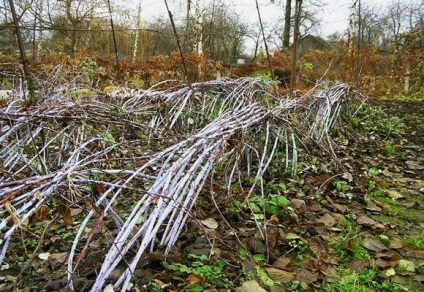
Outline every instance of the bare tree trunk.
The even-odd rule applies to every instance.
[[[38,32],[38,38],[37,49],[37,53],[36,60],[40,60],[41,56],[41,54],[43,47],[43,31],[41,27],[40,28]],[[43,0],[40,0],[39,3],[38,7],[39,15],[42,15],[44,7],[44,5]]]
[[[286,0],[285,13],[284,27],[283,40],[283,48],[287,49],[289,47],[290,43],[290,39],[291,23],[291,10],[292,0]]]
[[[348,46],[349,50],[353,55],[354,49],[354,41],[356,38],[356,5],[357,1],[355,1],[352,6],[351,8],[351,12],[349,22],[349,27],[348,42]]]
[[[169,6],[167,2],[167,0],[164,0],[165,5],[170,19],[171,25],[173,29],[174,35],[176,39],[177,46],[179,50],[183,67],[186,81],[188,82],[188,72],[185,60],[184,53],[183,53],[181,45],[179,36],[176,29],[175,23],[173,19],[173,16],[169,8]]]
[[[120,70],[119,67],[119,61],[118,50],[116,38],[116,33],[114,28],[114,24],[112,16],[112,11],[111,7],[110,0],[107,1],[110,17],[110,21],[112,32],[114,48],[116,61],[116,65],[118,70]]]
[[[139,34],[139,33],[141,21],[141,4],[142,0],[140,0],[138,8],[137,21],[135,36],[133,54],[132,60],[134,63],[137,55],[138,46]]]
[[[196,39],[195,46],[195,50],[199,56],[203,56],[203,0],[196,0],[195,5],[195,35]],[[198,64],[198,76],[199,80],[202,80],[203,76],[202,64],[200,61]]]
[[[9,3],[14,23],[16,35],[18,43],[23,66],[24,76],[27,83],[29,94],[29,102],[30,104],[34,104],[37,100],[36,98],[34,84],[30,73],[29,62],[27,57],[26,54],[23,41],[21,36],[18,17],[17,16],[13,0],[9,0]]]
[[[269,52],[268,46],[267,44],[265,35],[262,21],[259,7],[258,2],[257,0],[256,1],[256,6],[258,14],[260,27],[262,34],[263,39],[266,52],[268,63],[269,68],[271,76],[272,79],[274,77],[272,65]]]
[[[360,75],[361,69],[361,51],[360,53],[361,47],[361,43],[362,39],[361,37],[362,33],[361,32],[362,28],[361,21],[361,0],[358,0],[358,27],[357,40],[357,44],[356,69],[355,80],[355,84],[358,88],[359,85],[361,74]]]
[[[302,0],[296,0],[295,13],[295,24],[294,28],[293,47],[292,66],[291,70],[292,70],[291,74],[290,87],[290,95],[293,95],[293,93],[296,83],[296,70],[297,52],[298,42],[300,34],[299,30],[300,24],[300,20],[302,4]]]

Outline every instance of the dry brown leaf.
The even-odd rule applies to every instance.
[[[268,275],[273,281],[283,283],[288,283],[295,279],[295,273],[290,272],[278,269],[271,267],[265,267],[265,269],[268,274]]]
[[[211,218],[208,218],[204,220],[199,221],[208,228],[211,229],[217,229],[218,227],[218,223],[215,219]]]
[[[250,280],[243,283],[242,286],[236,288],[235,291],[238,292],[268,292],[263,288],[262,288],[258,282],[254,280]]]
[[[403,247],[403,244],[401,239],[396,237],[397,238],[391,238],[389,241],[389,248],[394,249],[399,249]]]
[[[335,219],[329,214],[327,213],[325,214],[320,218],[315,221],[320,222],[325,224],[325,226],[329,227],[333,227],[335,224]]]
[[[247,246],[249,250],[250,251],[254,253],[260,253],[262,254],[266,252],[266,247],[264,243],[259,239],[254,237],[250,238],[249,238],[247,242]]]
[[[377,258],[376,262],[375,262],[377,266],[383,269],[385,269],[391,266],[391,265],[390,261],[385,260],[381,258]]]
[[[277,216],[275,215],[271,215],[270,219],[269,220],[269,221],[274,222],[279,222],[279,220]]]
[[[63,264],[65,261],[68,253],[67,252],[64,252],[60,253],[54,253],[50,255],[49,260],[49,261],[52,265]]]
[[[198,284],[202,283],[203,279],[201,276],[195,274],[191,274],[184,280],[187,282],[193,284]]]
[[[343,248],[351,252],[355,252],[356,248],[356,242],[354,238],[346,238],[346,239],[343,243]]]
[[[391,173],[386,167],[382,172],[383,175],[387,177],[392,177],[393,175],[392,171]]]
[[[423,283],[424,281],[424,275],[420,274],[418,275],[414,275],[413,280],[414,278],[414,281]]]
[[[68,225],[72,225],[73,223],[73,218],[71,210],[69,207],[70,206],[64,206],[62,210],[63,219],[65,224]]]
[[[392,198],[394,200],[400,199],[404,198],[404,196],[398,192],[394,190],[386,190],[385,193],[386,193],[388,197]]]
[[[318,274],[311,271],[307,269],[301,268],[302,269],[298,269],[296,273],[296,280],[309,284],[313,283],[318,280]]]
[[[396,264],[396,266],[400,268],[400,267],[407,272],[411,272],[411,273],[415,272],[416,268],[415,264],[411,261],[406,260],[404,259],[400,259]]]
[[[417,258],[424,259],[424,250],[410,250],[406,252],[406,253],[408,257],[412,257]]]
[[[368,262],[363,260],[355,259],[351,264],[350,262],[350,267],[353,271],[358,272],[359,272],[364,268],[369,266]]]
[[[387,249],[387,248],[381,241],[376,238],[371,237],[367,237],[362,240],[362,245],[367,249],[372,251],[379,252]]]
[[[377,224],[377,222],[371,218],[365,215],[362,215],[357,218],[357,223],[361,225],[369,226],[373,226],[373,225]]]
[[[292,206],[296,209],[300,209],[302,207],[306,206],[306,204],[304,200],[298,199],[292,199],[291,202],[291,206]]]
[[[49,213],[49,209],[47,205],[43,204],[37,209],[36,216],[36,221],[40,222],[46,220],[48,217]]]
[[[332,206],[335,210],[336,211],[343,213],[346,213],[348,211],[348,207],[346,205],[336,204],[338,203],[333,203]]]
[[[274,268],[283,269],[287,270],[288,269],[294,265],[292,264],[296,265],[295,264],[290,258],[286,257],[280,257],[282,258],[278,258],[272,265]]]
[[[324,254],[326,254],[328,249],[326,243],[321,241],[321,240],[316,237],[313,237],[308,239],[309,245],[310,248],[315,255],[315,256],[319,258]]]

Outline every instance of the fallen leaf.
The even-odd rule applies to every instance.
[[[328,249],[325,243],[326,242],[323,242],[317,238],[315,237],[308,239],[309,246],[312,251],[315,255],[316,257],[320,258],[322,255],[327,253]]]
[[[366,249],[377,252],[388,249],[387,248],[387,247],[377,239],[372,237],[368,237],[363,239],[362,244]]]
[[[405,270],[407,272],[415,272],[416,266],[415,268],[415,264],[411,261],[410,261],[403,259],[399,259],[401,260],[397,261],[396,266],[397,267],[400,269]]]
[[[324,215],[315,221],[320,222],[325,224],[325,226],[332,227],[335,225],[335,219],[329,214],[328,213],[324,214]]]
[[[307,269],[305,269],[301,268],[303,269],[298,269],[296,273],[296,280],[303,282],[307,283],[305,284],[310,284],[315,282],[318,278],[318,274],[311,271]]]
[[[9,264],[5,263],[7,264],[2,265],[1,264],[0,271],[8,270],[10,268]]]
[[[407,165],[409,169],[414,170],[420,170],[424,169],[424,165],[419,165],[421,164],[417,161],[406,161],[406,165]]]
[[[420,274],[418,275],[414,275],[413,279],[415,280],[413,281],[420,282],[424,282],[424,275]]]
[[[356,259],[350,264],[350,268],[355,272],[359,273],[362,269],[369,266],[368,262],[367,262],[363,260]]]
[[[65,224],[68,225],[72,225],[73,223],[73,218],[71,210],[69,207],[70,206],[64,206],[62,210],[63,219]]]
[[[357,218],[357,223],[361,225],[369,226],[373,226],[373,225],[377,224],[377,222],[371,218],[365,215],[362,215]]]
[[[343,248],[351,252],[355,252],[356,250],[356,242],[354,238],[346,238],[346,239],[343,243]]]
[[[390,187],[390,183],[389,181],[381,180],[376,180],[376,182],[377,186],[378,186],[382,189],[386,189]]]
[[[375,262],[378,267],[383,268],[381,269],[387,268],[391,266],[391,263],[388,261],[381,258],[377,258],[376,262]]]
[[[49,258],[49,262],[53,265],[61,264],[65,262],[66,258],[68,253],[67,252],[63,252],[61,253],[55,253],[51,254]]]
[[[264,254],[266,251],[266,247],[264,243],[259,239],[254,237],[250,237],[247,242],[247,246],[250,252],[255,253]]]
[[[208,218],[204,220],[199,221],[208,228],[211,229],[217,229],[218,227],[218,223],[215,219],[211,218]]]
[[[392,177],[393,175],[392,171],[391,173],[386,167],[382,172],[383,175],[387,177]]]
[[[388,196],[394,200],[400,199],[404,198],[404,196],[398,192],[394,190],[386,190],[385,192]]]
[[[49,213],[49,209],[48,206],[43,204],[37,210],[35,217],[37,222],[43,221],[48,218]]]
[[[279,222],[279,218],[275,215],[271,215],[270,219],[268,220],[271,222]]]
[[[385,275],[388,277],[394,276],[396,273],[394,269],[393,268],[389,268],[389,269],[385,271]]]
[[[351,173],[345,172],[344,174],[343,172],[342,178],[346,179],[347,180],[349,181],[347,182],[352,182],[353,180],[353,175]]]
[[[300,236],[294,233],[287,233],[286,235],[286,239],[289,240],[293,240],[302,238]]]
[[[50,256],[52,254],[48,253],[41,253],[38,255],[38,259],[39,258],[42,260],[47,260]]]
[[[235,291],[238,292],[267,292],[267,290],[266,290],[260,286],[260,284],[255,280],[250,280],[243,283],[242,286],[236,288]]]
[[[295,273],[290,272],[274,268],[270,267],[266,267],[265,269],[271,279],[276,282],[288,283],[295,279]]]
[[[410,250],[406,252],[406,254],[408,257],[412,257],[417,258],[424,259],[424,250]]]
[[[305,206],[306,206],[306,204],[304,200],[298,199],[293,199],[291,200],[291,204],[295,209],[299,209]]]
[[[346,205],[336,204],[338,203],[333,203],[332,206],[335,210],[342,213],[346,213],[348,211],[348,207]]]
[[[403,244],[401,239],[399,238],[391,238],[389,241],[389,248],[394,249],[399,249],[403,247]]]
[[[368,201],[367,204],[366,209],[370,211],[381,212],[382,210],[382,208],[381,208],[371,201]]]
[[[287,257],[280,257],[282,258],[278,258],[272,265],[274,268],[288,270],[292,270],[293,267],[296,266],[296,263],[293,262],[292,259],[291,259]]]
[[[191,284],[198,284],[202,282],[203,280],[204,279],[200,276],[195,274],[191,274],[184,280],[187,282]]]

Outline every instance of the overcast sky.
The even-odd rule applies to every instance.
[[[351,7],[355,0],[320,0],[323,5],[317,12],[317,17],[320,21],[320,27],[317,27],[312,33],[325,37],[335,32],[342,33],[347,30],[351,11]],[[136,11],[140,1],[142,6],[142,16],[145,21],[152,20],[157,17],[161,17],[168,18],[164,0],[122,0],[132,7],[132,11]],[[255,0],[215,0],[217,2],[222,2],[227,5],[245,21],[256,26],[258,22],[258,17],[256,7]],[[274,22],[284,14],[282,2],[286,2],[283,0],[275,0],[274,2],[279,4],[271,4],[269,0],[258,0],[260,8],[262,19],[266,22],[270,24]],[[186,8],[186,0],[167,0],[173,11],[174,16],[178,19],[178,15],[182,16]],[[397,0],[361,0],[362,6],[373,6],[383,9]],[[409,3],[413,2],[418,3],[424,0],[400,0]],[[304,5],[308,5],[309,0],[303,0]],[[213,0],[203,0],[205,4]]]
[[[347,28],[350,11],[350,8],[354,0],[320,0],[324,5],[320,10],[317,16],[321,21],[321,33],[325,36],[337,31],[343,31]],[[214,0],[224,2],[229,6],[245,20],[251,23],[257,23],[257,16],[255,0]],[[149,20],[159,16],[168,17],[166,10],[165,5],[163,0],[141,0],[143,19]],[[271,0],[259,0],[261,13],[263,17],[272,20],[283,14],[282,5],[270,4]],[[168,4],[174,9],[175,16],[180,12],[185,11],[186,0],[168,0]],[[362,0],[363,5],[381,6],[383,8],[394,1],[392,0]],[[140,0],[122,0],[133,7],[135,12]],[[307,5],[308,0],[303,0],[304,5]],[[281,0],[275,0],[276,3],[281,3]],[[213,0],[203,0],[205,3]],[[417,3],[422,0],[416,0]]]

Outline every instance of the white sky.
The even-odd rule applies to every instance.
[[[355,0],[321,0],[321,4],[326,4],[321,8],[316,16],[320,21],[320,27],[311,33],[325,37],[335,32],[342,33],[346,31],[348,26],[351,7]],[[163,0],[122,0],[125,3],[130,6],[132,11],[136,12],[140,1],[142,6],[142,18],[147,21],[152,20],[157,17],[163,17],[168,19],[166,8]],[[258,25],[258,18],[255,0],[215,0],[217,2],[222,1],[232,8],[245,21],[253,25]],[[262,19],[267,24],[271,24],[284,14],[282,2],[286,0],[274,0],[275,4],[270,4],[271,0],[258,0],[260,7]],[[169,6],[173,9],[172,13],[176,19],[184,13],[186,8],[186,0],[167,0]],[[361,0],[362,6],[370,6],[379,7],[383,9],[397,0]],[[405,0],[405,2],[414,2],[418,3],[424,0]],[[308,5],[311,0],[303,0],[303,6]],[[214,0],[202,0],[205,4]]]

